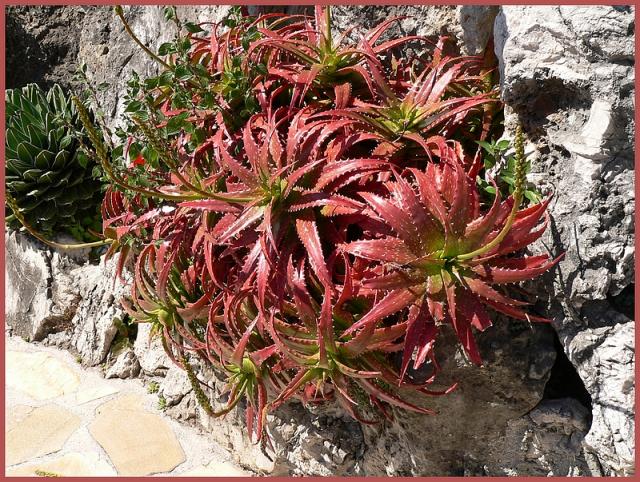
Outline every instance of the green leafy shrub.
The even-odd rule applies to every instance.
[[[6,91],[6,149],[5,178],[7,194],[13,198],[22,215],[35,230],[49,236],[57,232],[68,232],[78,239],[91,237],[87,230],[100,231],[99,205],[102,196],[100,181],[94,177],[94,164],[81,144],[87,141],[75,107],[58,84],[45,92],[34,83],[25,87]],[[14,212],[7,214],[6,222],[16,228],[22,226]]]
[[[476,141],[492,146],[502,133],[494,119],[501,111],[495,83],[495,56],[464,57],[450,39],[403,38],[380,41],[394,19],[389,19],[352,44],[333,34],[329,9],[317,7],[314,17],[269,14],[254,19],[234,10],[232,18],[204,33],[209,24],[184,26],[187,32],[151,55],[166,69],[159,76],[144,80],[134,77],[129,84],[127,113],[130,123],[118,132],[122,143],[109,158],[87,116],[81,113],[104,169],[113,181],[103,202],[103,234],[113,241],[109,254],[120,253],[119,271],[128,257],[135,266],[131,295],[123,305],[133,320],[151,324],[171,359],[186,370],[201,404],[212,416],[225,414],[245,399],[248,433],[265,442],[265,415],[293,397],[311,404],[333,399],[361,423],[374,423],[380,416],[392,418],[392,407],[433,414],[422,402],[408,401],[407,394],[444,395],[456,387],[436,387],[440,368],[434,352],[442,331],[453,330],[470,361],[479,365],[483,359],[473,333],[490,328],[494,312],[529,321],[550,321],[524,311],[529,303],[508,292],[506,286],[541,275],[559,261],[546,255],[526,256],[523,251],[545,231],[548,200],[526,206],[523,132],[516,135],[509,193],[495,187]],[[224,407],[214,410],[190,361],[196,357],[227,373],[229,395]],[[422,57],[398,62],[393,54],[410,40],[430,45]],[[413,370],[427,365],[427,378],[418,378]],[[126,22],[122,8],[117,13]]]

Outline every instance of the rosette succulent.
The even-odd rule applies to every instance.
[[[19,89],[6,90],[6,146],[5,178],[7,193],[13,197],[23,216],[32,227],[46,235],[66,231],[78,236],[87,227],[99,227],[100,182],[92,174],[93,164],[81,146],[83,139],[83,129],[74,106],[57,83],[47,93],[34,83]],[[7,224],[16,227],[21,226],[13,213],[7,213]]]

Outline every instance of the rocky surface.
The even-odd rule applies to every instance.
[[[114,362],[107,370],[105,374],[106,378],[130,378],[135,377],[140,373],[141,369],[140,364],[133,349],[128,348],[117,356]]]
[[[628,476],[633,474],[635,462],[634,457],[634,405],[635,383],[634,322],[628,322],[623,324],[582,331],[574,337],[568,347],[571,358],[577,366],[578,372],[591,396],[593,421],[591,429],[585,438],[585,446],[598,460],[603,469],[604,475],[621,475]]]
[[[507,105],[506,124],[510,129],[519,119],[535,147],[532,178],[543,188],[555,194],[550,207],[551,225],[539,248],[567,252],[555,275],[540,283],[537,290],[541,296],[546,295],[562,347],[583,381],[591,399],[593,421],[584,445],[593,471],[605,475],[628,475],[633,472],[634,430],[633,422],[634,364],[634,242],[635,238],[634,143],[634,7],[503,7],[496,20],[496,51],[500,60],[503,97]]]
[[[146,325],[142,324],[138,329],[134,345],[134,351],[143,372],[147,375],[159,375],[164,376],[172,365],[172,362],[166,354],[158,337],[151,337],[151,325]]]
[[[5,255],[7,261],[5,268],[6,290],[5,312],[7,324],[12,333],[31,341],[45,341],[50,344],[57,344],[74,350],[85,365],[96,366],[104,361],[118,330],[117,325],[124,317],[124,312],[118,302],[126,290],[126,285],[115,279],[115,258],[107,261],[103,257],[98,264],[85,258],[85,263],[81,264],[66,254],[48,248],[26,235],[12,232],[6,234]]]
[[[582,453],[582,443],[589,428],[590,411],[574,398],[543,400],[529,413],[523,417],[508,422],[504,440],[498,447],[502,452],[500,463],[494,467],[487,466],[483,469],[509,476],[527,475],[536,476],[576,476],[587,475],[591,472],[584,458],[578,455]]]
[[[70,273],[77,267],[76,263],[66,257],[45,249],[43,245],[29,237],[15,232],[5,233],[5,285],[6,289],[5,306],[5,317],[7,325],[16,334],[31,341],[41,341],[49,334],[69,328],[79,299],[79,293]]]
[[[75,69],[79,42],[77,25],[81,25],[85,10],[82,6],[75,9],[63,9],[52,5],[35,9],[24,6],[14,6],[6,10],[6,88],[20,87],[28,83],[35,82],[44,86],[50,86],[57,82],[66,87],[70,85]]]
[[[335,25],[366,29],[394,15],[414,15],[395,24],[389,34],[456,35],[467,53],[479,53],[492,38],[500,64],[502,98],[505,102],[506,138],[519,120],[524,125],[533,166],[528,179],[546,192],[553,192],[550,227],[536,249],[567,253],[559,268],[538,282],[527,286],[539,299],[535,309],[554,318],[552,326],[524,324],[498,318],[494,328],[478,336],[485,367],[471,367],[460,352],[452,349],[441,354],[447,376],[440,383],[460,382],[457,390],[445,397],[434,397],[426,402],[440,413],[432,418],[398,412],[394,421],[371,427],[358,424],[330,405],[310,408],[292,402],[268,417],[275,451],[269,459],[247,439],[242,408],[221,419],[210,419],[199,407],[183,372],[172,364],[157,341],[149,338],[149,325],[128,334],[133,346],[121,338],[116,301],[123,292],[114,290],[109,266],[78,263],[13,234],[7,237],[7,321],[15,335],[73,348],[86,365],[106,364],[109,377],[141,376],[156,383],[168,415],[193,427],[203,428],[243,466],[270,475],[557,475],[632,475],[634,462],[634,238],[633,7],[517,7],[436,6],[342,7],[335,7]],[[86,65],[91,80],[110,84],[101,97],[108,123],[114,125],[121,111],[123,87],[132,71],[143,77],[154,73],[156,67],[131,41],[109,9],[89,7],[17,7],[9,10],[8,41],[46,59],[43,72],[24,73],[26,79],[58,79],[71,85],[67,58],[48,54],[56,42],[77,42],[80,48],[68,46],[65,52]],[[125,14],[142,41],[154,48],[174,35],[158,7],[125,7]],[[226,12],[224,7],[181,7],[182,18],[217,19]],[[200,366],[201,378],[214,388],[209,393],[216,401],[224,383],[214,371]],[[78,20],[83,27],[69,32],[67,37],[60,33],[63,24]],[[35,50],[30,39],[41,39],[40,51]]]
[[[116,259],[112,259],[106,262],[103,257],[100,264],[85,266],[76,270],[77,284],[81,301],[78,305],[72,322],[74,329],[71,339],[71,344],[77,351],[85,364],[92,366],[98,365],[104,361],[118,332],[118,325],[125,317],[125,313],[119,303],[121,297],[128,291],[123,283],[116,279],[115,272]]]
[[[430,37],[445,35],[455,37],[459,42],[464,52],[473,55],[481,53],[485,48],[492,35],[493,27],[493,21],[498,12],[498,8],[494,6],[445,6],[423,5],[400,5],[381,8],[377,6],[336,6],[333,10],[334,22],[337,28],[343,30],[354,27],[353,37],[363,33],[391,17],[407,17],[391,26],[383,38],[399,37],[405,35],[418,35]]]

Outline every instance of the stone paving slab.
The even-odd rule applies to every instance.
[[[173,431],[162,418],[141,408],[144,403],[142,397],[135,395],[126,395],[106,403],[98,408],[96,417],[89,426],[89,430],[92,435],[105,450],[120,475],[139,476],[172,471],[177,466],[185,461],[185,454]]]
[[[94,452],[70,452],[50,460],[45,460],[38,463],[34,463],[24,464],[16,468],[11,468],[7,470],[6,476],[37,476],[45,473],[54,474],[61,476],[82,476],[86,477],[99,476],[116,476],[117,472],[109,463],[101,459],[99,454]]]
[[[140,379],[105,379],[98,368],[84,368],[78,364],[70,353],[50,347],[28,343],[19,338],[6,336],[7,363],[6,374],[7,379],[5,416],[6,452],[6,475],[11,476],[30,476],[39,475],[74,476],[154,475],[169,476],[250,476],[254,474],[243,470],[234,463],[230,454],[207,435],[190,426],[181,424],[165,415],[158,407],[158,395],[148,394]]]
[[[84,404],[98,399],[101,399],[113,394],[118,393],[119,390],[117,388],[105,383],[106,384],[95,386],[81,386],[78,390],[76,394],[76,401],[78,405]]]
[[[21,463],[40,456],[59,451],[73,432],[79,428],[81,419],[69,411],[56,405],[47,405],[33,410],[21,420],[14,423],[12,429],[6,433],[6,464],[11,465]]]
[[[23,392],[34,400],[46,400],[58,397],[75,391],[80,382],[78,374],[61,361],[42,352],[24,352],[9,350],[6,354],[6,364],[12,368],[7,371],[7,386]]]

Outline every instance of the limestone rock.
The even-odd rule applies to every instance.
[[[149,375],[165,375],[173,363],[166,354],[163,348],[159,337],[150,338],[151,329],[151,325],[147,323],[139,324],[136,339],[134,345],[134,351],[143,372]]]
[[[173,406],[179,403],[187,393],[191,392],[192,388],[186,373],[183,369],[172,363],[164,379],[162,381],[160,385],[160,392],[165,399],[168,406]]]
[[[68,272],[78,266],[67,258],[54,254],[33,238],[13,231],[5,232],[6,239],[5,248],[5,277],[6,287],[5,310],[6,321],[13,333],[31,341],[39,341],[45,338],[48,334],[68,329],[71,325],[80,294]]]
[[[57,82],[67,87],[76,67],[75,61],[78,51],[77,28],[69,28],[80,25],[82,10],[73,10],[52,6],[41,7],[36,9],[25,6],[14,6],[7,9],[7,36],[6,40],[7,62],[7,88],[21,87],[31,82],[42,84],[49,86]]]
[[[332,7],[333,22],[337,30],[342,31],[352,27],[355,29],[351,37],[355,39],[380,23],[392,17],[407,16],[396,23],[385,33],[385,38],[397,37],[405,35],[421,35],[430,36],[450,33],[460,37],[460,27],[457,20],[456,6],[410,5],[387,6],[383,7],[370,5],[338,5]]]
[[[522,418],[509,422],[504,440],[500,446],[503,451],[496,464],[486,467],[487,471],[496,475],[515,476],[521,475],[534,476],[582,476],[591,474],[583,456],[575,457],[583,451],[581,443],[589,427],[589,410],[576,400],[571,398],[543,400],[534,410]]]
[[[137,358],[133,349],[129,348],[120,353],[113,364],[107,370],[105,376],[107,378],[132,378],[137,376],[140,372],[141,368]]]
[[[504,7],[496,20],[496,49],[501,65],[503,98],[515,114],[507,115],[507,126],[513,126],[516,116],[524,123],[527,135],[536,140],[541,154],[533,167],[534,172],[544,173],[546,189],[553,187],[556,197],[550,208],[557,224],[544,241],[565,247],[567,255],[562,264],[564,286],[557,286],[558,295],[568,299],[576,309],[587,300],[604,299],[609,295],[616,296],[633,281],[633,210],[625,209],[634,205],[633,172],[633,67],[626,52],[633,50],[633,12],[626,7],[563,7]],[[593,48],[603,42],[610,46],[605,49]]]
[[[357,6],[341,5],[332,7],[332,13],[336,27],[341,30],[347,28],[356,27],[351,38],[357,39],[369,29],[390,18],[406,16],[391,27],[385,37],[408,35],[436,36],[450,34],[456,37],[464,53],[474,55],[482,53],[487,45],[493,33],[493,21],[499,11],[497,6],[477,6],[473,5],[457,6],[415,5],[380,6]]]
[[[633,400],[633,332],[634,250],[634,57],[634,6],[589,6],[531,7],[502,7],[495,24],[496,51],[500,60],[503,96],[507,103],[506,126],[512,131],[517,118],[521,121],[529,138],[534,140],[539,154],[533,158],[533,169],[544,181],[541,187],[556,193],[550,207],[552,224],[538,247],[555,246],[555,252],[566,250],[566,256],[554,273],[531,285],[542,296],[546,297],[561,344],[592,398],[593,422],[584,443],[584,455],[594,475],[628,475],[632,472],[634,447]]]
[[[6,284],[6,320],[13,333],[31,341],[41,341],[51,335],[50,342],[64,347],[73,346],[85,364],[93,366],[104,360],[117,331],[115,320],[125,315],[118,302],[127,288],[119,280],[114,283],[116,258],[105,262],[103,257],[99,264],[78,264],[70,257],[56,250],[52,251],[27,236],[14,232],[9,232],[5,249],[5,256],[8,261],[5,267]]]
[[[606,471],[606,475],[629,476],[634,474],[635,435],[634,412],[635,381],[634,360],[635,344],[634,323],[632,321],[614,326],[582,331],[573,338],[568,348],[577,366],[578,371],[592,397],[593,419],[592,427],[585,440],[585,446],[596,456]]]
[[[361,461],[365,475],[429,476],[441,474],[460,475],[475,471],[477,464],[486,465],[502,459],[503,451],[501,445],[507,426],[534,408],[542,399],[544,387],[555,359],[550,328],[533,324],[532,330],[505,319],[497,318],[494,327],[476,337],[485,363],[481,368],[471,365],[458,355],[452,334],[448,333],[442,344],[439,358],[442,362],[442,374],[438,387],[444,388],[455,382],[459,383],[457,389],[444,397],[430,397],[426,400],[413,400],[435,410],[438,415],[428,416],[405,412],[394,421],[375,426],[362,426],[366,448]],[[481,475],[500,475],[483,468]],[[437,437],[425,436],[437,433]]]
[[[204,424],[198,424],[199,407],[193,391],[188,393],[181,397],[180,401],[171,406],[167,406],[165,413],[171,418],[180,422],[189,423],[196,425],[204,426]]]
[[[495,6],[465,5],[457,6],[457,19],[460,25],[462,45],[464,52],[470,55],[477,55],[482,53],[490,40],[493,38],[493,28],[494,20],[499,11],[499,7]]]
[[[105,261],[104,256],[99,265],[89,265],[82,268],[76,273],[81,299],[73,320],[74,329],[71,342],[78,352],[86,365],[94,366],[103,362],[117,333],[117,321],[124,319],[125,313],[119,303],[122,296],[129,293],[129,288],[114,276],[117,257]]]

